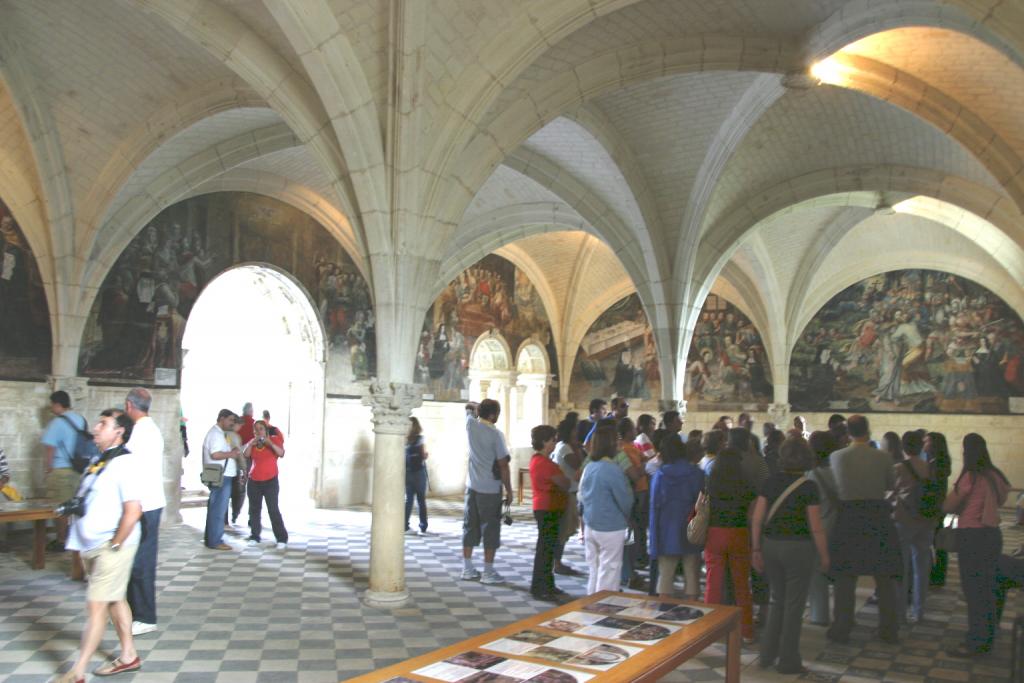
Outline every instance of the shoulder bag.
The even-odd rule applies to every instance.
[[[710,517],[709,498],[705,491],[701,491],[696,502],[693,515],[688,522],[686,531],[687,539],[691,544],[698,545],[704,545],[706,541]]]
[[[226,463],[221,465],[213,464],[208,464],[204,465],[200,478],[201,483],[210,488],[220,487],[223,484],[224,472],[226,468]]]

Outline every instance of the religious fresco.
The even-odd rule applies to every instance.
[[[492,329],[502,334],[514,355],[523,342],[532,338],[545,348],[552,367],[550,373],[557,377],[556,357],[550,323],[539,294],[525,273],[503,257],[490,254],[459,274],[442,292],[428,310],[421,333],[415,368],[415,381],[426,386],[426,392],[439,401],[459,401],[468,399],[470,354],[478,337]],[[517,358],[509,358],[510,368],[514,368]]]
[[[48,307],[37,261],[24,235],[6,205],[0,203],[0,303],[0,372],[0,378],[20,380],[42,380],[50,373],[52,345]]]
[[[635,293],[616,302],[594,322],[580,343],[573,369],[570,387],[570,401],[585,405],[593,398],[618,396],[636,399],[660,399],[660,373],[653,333],[639,298]]]
[[[242,262],[266,262],[292,274],[307,290],[323,323],[328,347],[327,390],[333,393],[357,393],[357,383],[375,374],[376,354],[375,322],[368,285],[340,244],[310,216],[288,205],[262,195],[229,192],[205,195],[184,201],[162,211],[126,247],[105,280],[88,319],[79,361],[81,375],[115,381],[152,381],[158,369],[178,377],[181,366],[181,343],[188,315],[205,285],[227,268]]]
[[[998,296],[972,281],[946,273],[923,270],[890,271],[864,280],[835,295],[811,320],[795,346],[791,362],[790,399],[795,410],[906,411],[929,413],[1010,413],[1010,398],[1024,396],[1024,325],[1018,315]]]
[[[686,397],[688,410],[737,409],[759,409],[772,402],[774,393],[769,363],[761,335],[752,322],[735,306],[717,295],[709,295],[703,305],[694,329],[687,360]]]

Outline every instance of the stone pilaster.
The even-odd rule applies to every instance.
[[[72,410],[81,414],[89,420],[90,414],[88,378],[77,376],[48,375],[47,382],[51,391],[63,390],[69,394]]]
[[[370,383],[369,394],[362,401],[371,408],[375,434],[372,493],[372,511],[369,588],[363,598],[368,606],[386,609],[398,608],[407,603],[409,596],[404,584],[404,455],[405,435],[408,431],[411,411],[422,403],[423,387],[419,385],[382,381],[376,378]]]

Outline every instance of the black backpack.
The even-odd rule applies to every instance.
[[[929,477],[922,479],[909,461],[904,460],[902,463],[912,476],[916,483],[910,493],[903,500],[909,508],[925,519],[939,519],[942,514],[941,510],[942,484],[934,474],[933,466],[929,463]]]
[[[80,428],[69,418],[65,415],[59,416],[64,419],[72,428],[75,432],[76,436],[74,448],[73,452],[68,454],[70,456],[72,468],[79,473],[83,473],[92,461],[100,456],[100,452],[93,439],[93,436],[87,428]]]

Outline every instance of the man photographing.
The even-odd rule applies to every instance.
[[[136,458],[122,456],[129,452],[123,445],[132,433],[132,420],[120,410],[110,409],[102,412],[100,420],[93,429],[95,443],[102,453],[100,459],[86,470],[74,498],[63,505],[73,517],[68,536],[67,548],[81,553],[88,579],[86,598],[87,622],[82,636],[79,656],[72,669],[57,680],[63,683],[84,681],[85,669],[102,640],[108,617],[113,621],[121,646],[121,655],[94,671],[96,675],[105,676],[141,669],[141,660],[135,649],[132,634],[132,613],[125,598],[140,537],[139,520],[142,515],[143,481]]]

